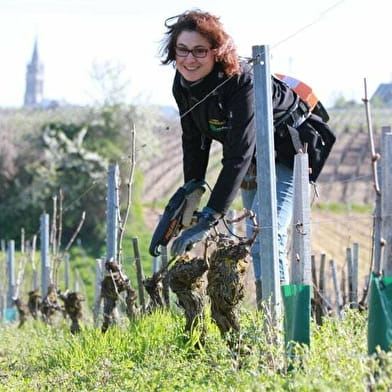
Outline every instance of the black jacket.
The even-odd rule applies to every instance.
[[[184,178],[185,182],[193,179],[204,180],[207,168],[212,139],[222,143],[223,151],[222,168],[208,202],[207,206],[221,213],[225,214],[233,201],[252,160],[255,156],[256,137],[255,130],[253,94],[253,74],[250,66],[242,63],[242,70],[239,74],[229,78],[223,73],[221,65],[217,63],[212,72],[201,81],[191,84],[187,82],[176,71],[173,87],[173,94],[178,106],[181,118],[182,129],[183,163]],[[273,83],[273,96],[274,119],[284,114],[278,111],[283,107],[285,112],[293,105],[296,98],[295,93],[287,94],[287,86],[282,83]],[[279,144],[279,140],[275,140],[275,148]]]

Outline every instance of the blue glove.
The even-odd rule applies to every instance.
[[[171,253],[172,257],[183,255],[187,251],[191,249],[194,244],[203,240],[206,238],[211,227],[215,226],[218,222],[211,213],[202,212],[199,219],[198,223],[192,227],[182,232],[182,233],[173,243],[171,249]]]

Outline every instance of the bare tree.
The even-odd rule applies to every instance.
[[[123,64],[113,62],[113,61],[108,60],[103,62],[93,62],[90,74],[94,87],[93,98],[94,103],[105,106],[106,105],[114,105],[124,103],[126,99],[127,93],[131,81],[124,77],[125,67]]]

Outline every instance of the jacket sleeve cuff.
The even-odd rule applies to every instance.
[[[215,218],[216,219],[220,219],[222,216],[223,215],[219,212],[207,206],[205,206],[202,210],[202,214],[210,215],[210,216]]]

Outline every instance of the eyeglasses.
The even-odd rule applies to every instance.
[[[175,50],[175,52],[177,56],[182,57],[187,57],[189,54],[190,52],[196,58],[205,58],[210,50],[211,49],[205,48],[195,48],[191,50],[188,49],[184,47],[177,47],[176,45]]]

